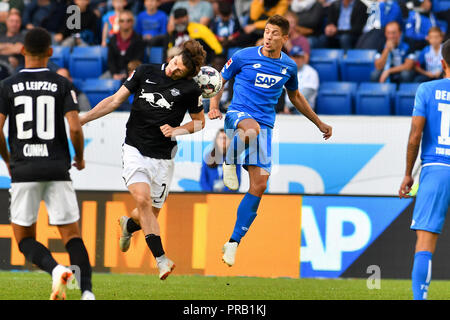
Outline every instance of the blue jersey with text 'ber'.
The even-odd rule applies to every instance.
[[[449,78],[422,83],[416,92],[415,103],[413,111],[413,116],[421,116],[426,118],[425,126],[423,130],[422,145],[422,150],[421,154],[422,164],[431,164],[438,163],[450,165],[450,78]]]
[[[294,91],[298,89],[297,71],[297,67],[294,61],[282,51],[280,58],[275,59],[264,56],[261,51],[262,47],[249,47],[238,51],[230,58],[222,70],[222,76],[225,80],[229,80],[235,76],[235,82],[233,88],[233,98],[228,110],[234,110],[249,113],[255,120],[273,128],[275,118],[275,107],[283,90],[284,85],[287,90]]]

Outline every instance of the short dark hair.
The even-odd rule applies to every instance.
[[[174,18],[176,19],[184,17],[188,15],[188,11],[184,8],[179,8],[174,11]]]
[[[394,21],[396,20],[392,21],[391,21],[386,24],[385,29],[386,29],[388,25],[396,25],[399,31],[402,32],[402,30],[401,26],[398,21]]]
[[[287,35],[289,33],[290,25],[288,20],[284,17],[280,15],[273,15],[275,16],[271,16],[267,21],[266,25],[269,24],[279,26],[281,30],[283,35]]]
[[[24,43],[24,47],[27,52],[32,55],[36,55],[37,56],[46,54],[51,45],[51,37],[48,31],[40,27],[36,27],[27,32],[25,36]]]
[[[443,59],[450,68],[450,38],[443,43],[441,52]]]
[[[224,1],[220,1],[218,5],[218,10],[220,14],[226,17],[231,15],[232,13],[232,4],[228,2]]]

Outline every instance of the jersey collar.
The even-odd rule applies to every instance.
[[[47,71],[51,71],[47,68],[33,68],[29,69],[23,69],[18,72],[36,72]]]
[[[267,57],[262,54],[262,50],[263,46],[259,46],[257,51],[260,57],[269,58],[267,59],[272,59],[277,60],[275,59],[281,60],[282,56],[282,52],[280,52],[280,57],[278,58],[271,58]]]

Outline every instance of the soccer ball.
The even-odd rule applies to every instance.
[[[203,66],[197,75],[193,78],[202,90],[202,98],[211,98],[215,96],[220,90],[222,86],[222,80],[220,75],[218,71],[212,67],[208,66]]]

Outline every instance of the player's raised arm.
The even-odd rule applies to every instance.
[[[79,120],[78,111],[72,110],[74,111],[68,111],[65,115],[69,125],[70,134],[70,138],[73,145],[75,151],[74,162],[73,166],[80,170],[84,169],[85,165],[83,153],[84,153],[84,137],[81,125]]]
[[[197,113],[190,113],[191,121],[181,126],[174,128],[167,124],[160,127],[161,130],[165,137],[175,137],[180,135],[191,134],[195,132],[199,131],[203,129],[205,125],[205,120],[204,111],[202,110]]]
[[[297,110],[307,117],[308,119],[316,125],[323,134],[325,140],[329,139],[332,135],[332,127],[322,122],[320,119],[310,106],[309,104],[302,94],[298,90],[292,91],[287,89],[288,96],[290,100]]]
[[[97,119],[106,115],[114,111],[130,96],[131,93],[123,84],[118,91],[114,94],[106,98],[101,101],[92,109],[86,113],[80,116],[80,124],[83,125],[93,120]]]
[[[208,116],[211,120],[219,118],[220,119],[222,119],[222,114],[219,109],[219,106],[221,98],[223,93],[224,87],[227,81],[221,75],[222,83],[222,87],[220,91],[213,97],[210,100],[210,105],[209,109]]]

